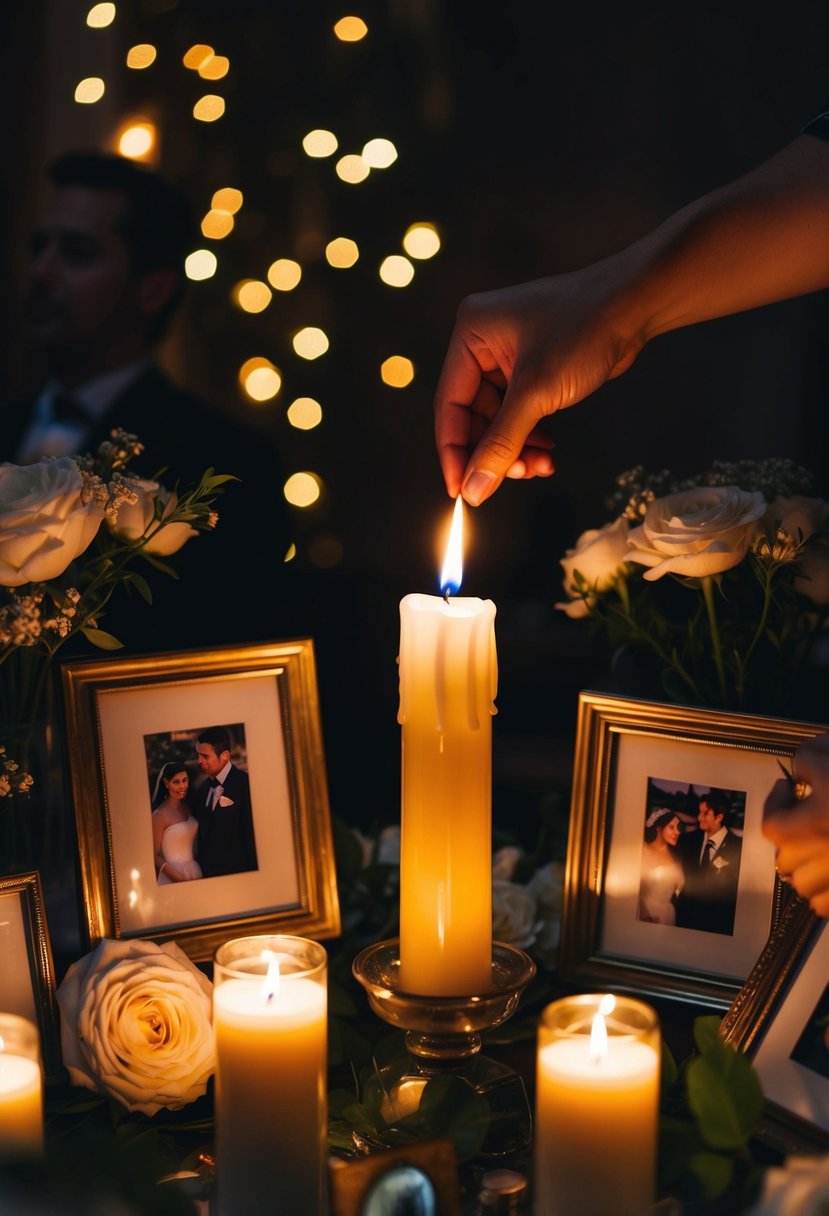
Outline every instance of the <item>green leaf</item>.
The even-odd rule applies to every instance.
[[[694,1041],[698,1051],[703,1054],[720,1043],[719,1030],[721,1023],[721,1018],[715,1015],[703,1015],[695,1018],[693,1025],[693,1033]]]
[[[123,643],[111,634],[102,630],[88,626],[83,626],[80,631],[87,639],[90,643],[103,650],[111,651],[119,649],[123,647]]]
[[[668,1189],[687,1173],[691,1157],[704,1148],[694,1125],[686,1119],[662,1116],[659,1123],[658,1165],[661,1188]]]
[[[144,600],[151,605],[153,600],[151,588],[144,577],[135,571],[129,571],[124,574],[124,579],[135,588]]]
[[[704,1200],[711,1200],[723,1194],[731,1184],[734,1171],[734,1162],[730,1157],[708,1152],[700,1152],[692,1155],[688,1164],[688,1168],[698,1185]]]
[[[674,1058],[664,1039],[662,1039],[661,1048],[661,1070],[660,1074],[661,1082],[661,1091],[664,1098],[675,1082],[678,1074],[677,1066]]]
[[[173,567],[166,563],[161,561],[157,556],[141,551],[141,555],[151,566],[170,577],[177,580],[179,579],[179,574]]]
[[[757,1127],[763,1107],[763,1096],[759,1081],[748,1059],[726,1044],[718,1044],[690,1063],[686,1076],[688,1099],[703,1140],[712,1148],[733,1151],[743,1148]]]

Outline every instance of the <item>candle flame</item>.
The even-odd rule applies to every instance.
[[[607,994],[600,1000],[598,1012],[594,1016],[592,1021],[590,1047],[589,1055],[592,1062],[599,1063],[608,1056],[608,1040],[606,1022],[606,1017],[610,1015],[615,1008],[615,999],[612,994]]]
[[[261,989],[261,996],[263,1004],[267,1004],[271,1002],[278,992],[280,985],[280,969],[278,959],[275,958],[270,951],[265,951],[262,956],[263,960],[269,957],[268,970]]]
[[[599,1011],[603,1016],[607,1017],[615,1010],[616,1004],[616,1000],[613,994],[605,994],[601,999],[599,1006]]]
[[[461,586],[463,569],[463,498],[459,495],[456,499],[445,556],[440,578],[440,589],[446,594],[457,594]]]

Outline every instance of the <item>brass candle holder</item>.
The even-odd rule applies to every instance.
[[[484,1156],[501,1156],[528,1148],[532,1138],[532,1116],[523,1081],[513,1069],[481,1053],[481,1033],[501,1025],[514,1014],[523,992],[536,973],[536,965],[524,951],[504,943],[493,942],[491,987],[484,993],[458,996],[431,996],[406,992],[400,984],[399,938],[376,943],[360,952],[353,962],[353,974],[366,991],[371,1009],[384,1021],[405,1033],[406,1052],[377,1070],[368,1085],[377,1087],[373,1095],[389,1128],[418,1109],[423,1088],[432,1078],[451,1072],[487,1101],[491,1117],[481,1150]],[[368,1151],[388,1146],[381,1140],[375,1143],[356,1131],[353,1135],[358,1148]]]

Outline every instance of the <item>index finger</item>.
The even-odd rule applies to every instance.
[[[453,332],[438,382],[434,402],[435,441],[447,489],[451,496],[457,497],[471,447],[471,408],[480,390],[484,368],[458,333]]]

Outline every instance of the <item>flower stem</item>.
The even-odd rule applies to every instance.
[[[714,601],[712,576],[708,575],[702,578],[702,588],[708,617],[714,660],[717,672],[722,708],[728,708],[728,698],[719,632]]]

